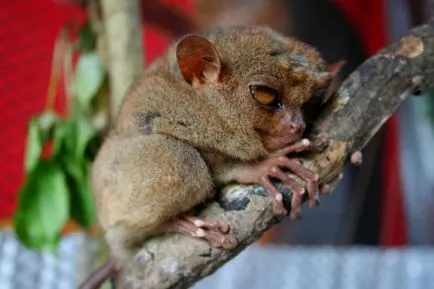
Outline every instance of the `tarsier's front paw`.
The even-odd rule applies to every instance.
[[[274,196],[274,206],[276,215],[282,212],[286,214],[286,210],[284,211],[282,200],[283,198],[281,194],[273,184],[270,179],[271,177],[280,180],[287,188],[291,190],[293,194],[291,202],[291,210],[290,219],[300,219],[300,210],[303,194],[307,191],[309,198],[309,205],[312,207],[318,205],[318,196],[319,192],[318,185],[318,174],[304,167],[299,159],[295,158],[290,158],[286,155],[290,153],[295,153],[309,150],[312,147],[310,141],[306,139],[303,139],[298,142],[273,153],[259,165],[263,171],[260,183]],[[287,169],[302,179],[305,183],[305,187],[290,177],[281,169]]]

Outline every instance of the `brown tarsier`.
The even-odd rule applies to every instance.
[[[187,35],[169,49],[167,54],[152,64],[128,92],[122,104],[113,128],[100,150],[93,167],[93,187],[99,220],[114,259],[90,279],[82,288],[94,288],[118,268],[131,261],[141,243],[152,236],[166,232],[178,232],[206,240],[213,246],[229,249],[237,247],[237,241],[231,233],[228,224],[221,221],[202,220],[190,212],[196,206],[213,197],[216,184],[235,182],[243,184],[260,184],[268,190],[273,199],[273,209],[276,215],[288,214],[282,202],[282,195],[273,184],[273,180],[279,180],[293,192],[290,215],[294,219],[299,218],[302,195],[307,192],[311,207],[317,204],[319,191],[317,174],[305,168],[294,154],[319,148],[302,137],[308,124],[313,120],[333,92],[335,80],[343,62],[327,65],[314,49],[294,39],[285,37],[267,28],[257,27],[236,27],[209,31],[202,35]],[[298,182],[287,175],[288,170],[304,181]]]

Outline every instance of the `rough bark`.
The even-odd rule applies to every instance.
[[[408,35],[366,61],[344,81],[334,98],[315,124],[310,139],[317,141],[329,141],[330,145],[323,153],[308,155],[305,159],[305,165],[319,174],[321,183],[335,179],[353,151],[361,150],[382,125],[392,114],[401,102],[411,93],[425,91],[434,81],[434,21],[414,29]],[[186,288],[216,270],[261,236],[267,229],[279,220],[273,217],[271,199],[266,191],[261,186],[247,186],[233,185],[225,188],[216,196],[216,200],[207,205],[200,214],[206,218],[227,220],[240,244],[235,250],[227,250],[212,248],[204,241],[178,234],[169,234],[154,238],[144,243],[134,262],[124,272],[123,277],[125,288]],[[291,191],[282,188],[286,205],[291,198]]]
[[[108,67],[110,82],[111,99],[110,108],[112,116],[116,115],[119,106],[128,88],[136,78],[142,73],[144,64],[143,57],[144,50],[142,40],[140,6],[140,0],[134,0],[122,1],[116,0],[101,0],[101,6],[103,14],[103,18],[105,34],[105,39],[107,47],[107,53]]]

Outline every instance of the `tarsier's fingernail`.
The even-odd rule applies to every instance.
[[[205,235],[205,233],[203,229],[197,229],[196,232],[195,231],[197,237],[204,237]]]
[[[316,205],[314,200],[310,200],[309,203],[308,202],[310,208],[312,208],[316,206]]]
[[[310,145],[310,143],[309,139],[302,139],[302,141],[301,141],[303,145],[308,146]]]
[[[227,224],[221,223],[220,226],[220,231],[223,233],[227,233],[230,229],[229,225]]]
[[[362,164],[363,158],[362,153],[360,151],[356,151],[354,152],[353,152],[350,158],[351,163],[355,165],[357,165],[357,166]]]
[[[195,220],[192,222],[196,225],[195,226],[199,227],[204,226],[205,223],[201,220]]]
[[[323,194],[327,194],[331,192],[331,186],[328,184],[324,184],[322,188],[321,189],[321,193]]]
[[[276,194],[275,199],[280,202],[281,200],[282,202],[283,198],[282,194]]]

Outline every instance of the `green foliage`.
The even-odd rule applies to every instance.
[[[56,247],[59,240],[59,232],[68,218],[70,198],[65,175],[59,164],[52,160],[44,160],[37,163],[35,167],[28,176],[24,185],[21,190],[18,205],[18,210],[15,216],[15,225],[17,234],[23,243],[30,248],[53,252]]]
[[[46,112],[41,115],[32,119],[29,124],[26,153],[25,164],[25,168],[26,172],[31,171],[35,167],[42,152],[43,144],[47,139],[52,128],[56,120],[56,116],[51,112]]]
[[[93,30],[90,22],[86,22],[81,28],[79,32],[79,37],[78,42],[76,48],[81,52],[87,52],[96,50],[96,44],[97,36]]]
[[[95,204],[91,193],[90,176],[91,163],[99,146],[98,140],[101,139],[102,129],[97,130],[92,120],[95,113],[93,102],[98,97],[107,97],[107,93],[102,94],[103,87],[107,86],[107,76],[98,56],[95,51],[96,35],[90,30],[90,25],[85,24],[79,33],[80,37],[77,46],[81,52],[75,71],[74,88],[74,96],[69,104],[69,114],[65,117],[61,117],[50,111],[46,111],[32,118],[29,122],[24,166],[26,175],[25,180],[19,192],[19,198],[14,220],[17,235],[24,245],[32,249],[53,252],[57,247],[61,232],[66,222],[71,219],[84,228],[88,228],[95,223]],[[51,152],[46,152],[51,144]]]
[[[88,52],[81,55],[78,61],[76,73],[76,81],[74,89],[75,89],[78,99],[82,105],[87,105],[91,102],[93,97],[95,96],[102,84],[104,79],[104,72],[102,68],[102,64],[98,55],[96,52]]]
[[[25,160],[25,169],[27,172],[32,171],[37,164],[39,158],[42,152],[42,144],[43,142],[41,132],[38,123],[37,119],[32,119],[29,124],[27,142],[27,148]]]

